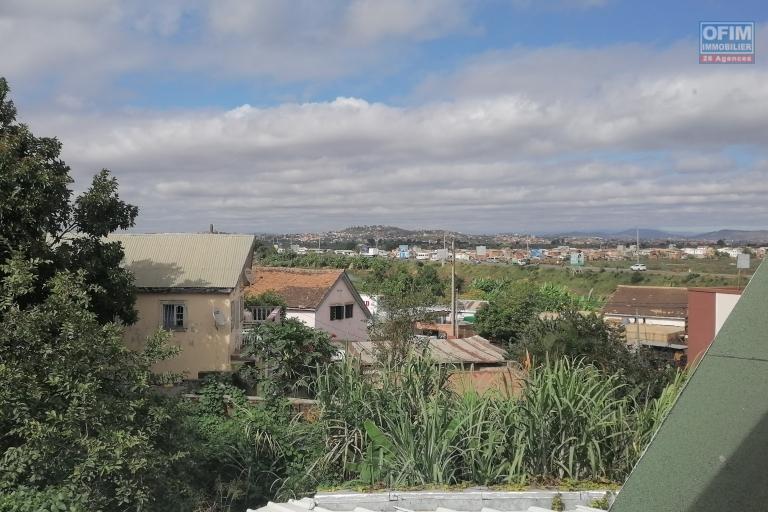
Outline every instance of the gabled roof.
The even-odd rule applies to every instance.
[[[756,271],[730,315],[689,379],[663,423],[629,477],[612,508],[611,512],[644,512],[649,511],[710,512],[767,510],[768,497],[768,354],[768,267],[764,262]]]
[[[124,266],[134,273],[136,286],[145,289],[184,289],[193,288],[232,289],[236,287],[245,267],[250,260],[255,239],[252,235],[165,233],[157,234],[110,234],[108,241],[119,241],[122,245],[125,253]]]
[[[646,286],[632,286],[620,285],[605,305],[603,309],[604,314],[611,315],[618,315],[648,317],[686,318],[688,307],[688,288],[676,287]]]
[[[316,310],[340,279],[344,280],[358,304],[368,316],[370,313],[343,269],[313,269],[278,267],[254,267],[252,271],[251,284],[246,289],[246,295],[258,295],[270,290],[276,291],[286,302],[288,309]]]

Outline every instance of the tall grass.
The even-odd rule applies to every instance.
[[[448,370],[423,357],[411,357],[399,366],[383,363],[372,371],[365,372],[350,362],[324,368],[319,379],[320,421],[326,430],[326,453],[312,469],[338,474],[339,481],[356,481],[371,485],[405,486],[467,482],[486,485],[535,481],[584,480],[622,482],[671,406],[683,382],[682,375],[656,400],[640,401],[623,392],[620,376],[607,374],[580,360],[562,359],[551,361],[531,370],[521,396],[511,397],[491,392],[480,395],[473,393],[458,395],[446,387]]]

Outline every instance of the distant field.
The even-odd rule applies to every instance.
[[[576,294],[606,297],[613,293],[618,285],[647,285],[696,287],[719,286],[735,286],[737,283],[735,266],[729,273],[727,270],[729,261],[709,260],[685,260],[686,266],[677,270],[664,265],[666,261],[657,266],[652,264],[660,262],[644,262],[652,269],[675,272],[668,274],[656,274],[652,272],[636,272],[616,271],[616,262],[601,262],[610,263],[612,267],[599,270],[584,270],[579,273],[575,273],[567,267],[560,268],[531,266],[525,267],[508,264],[473,264],[457,263],[457,276],[463,280],[462,296],[466,298],[477,298],[477,294],[471,288],[472,279],[481,278],[518,280],[526,279],[536,284],[550,283],[566,286]],[[440,268],[440,264],[429,263],[437,266],[439,274],[445,279],[450,279],[450,264]],[[351,270],[352,278],[359,285],[368,271]],[[628,268],[633,262],[618,262],[620,270]],[[716,273],[711,275],[703,273],[706,267]],[[729,276],[715,275],[728,273],[733,274]],[[744,277],[741,284],[746,284]],[[416,265],[415,261],[408,264]],[[687,272],[690,267],[692,272]]]
[[[663,260],[654,260],[641,258],[641,263],[646,264],[649,270],[656,270],[688,273],[689,270],[694,273],[729,274],[737,275],[736,260],[728,257],[710,259]],[[629,268],[634,262],[634,260],[627,260],[623,261],[589,261],[588,266],[611,268]],[[751,265],[751,269],[742,271],[742,275],[750,275],[757,267],[761,261],[753,256],[750,261]]]

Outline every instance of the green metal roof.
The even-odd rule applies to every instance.
[[[610,512],[687,512],[768,511],[768,267],[764,263],[758,269],[713,343],[694,372],[669,414],[617,497]]]

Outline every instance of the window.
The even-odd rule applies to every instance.
[[[330,321],[339,320],[344,320],[344,306],[339,305],[337,306],[330,306]]]
[[[185,326],[185,305],[182,303],[167,303],[163,305],[163,328],[167,330],[183,330]]]
[[[353,304],[347,304],[345,305],[338,305],[330,306],[330,321],[338,320],[342,320],[346,318],[353,318]]]

